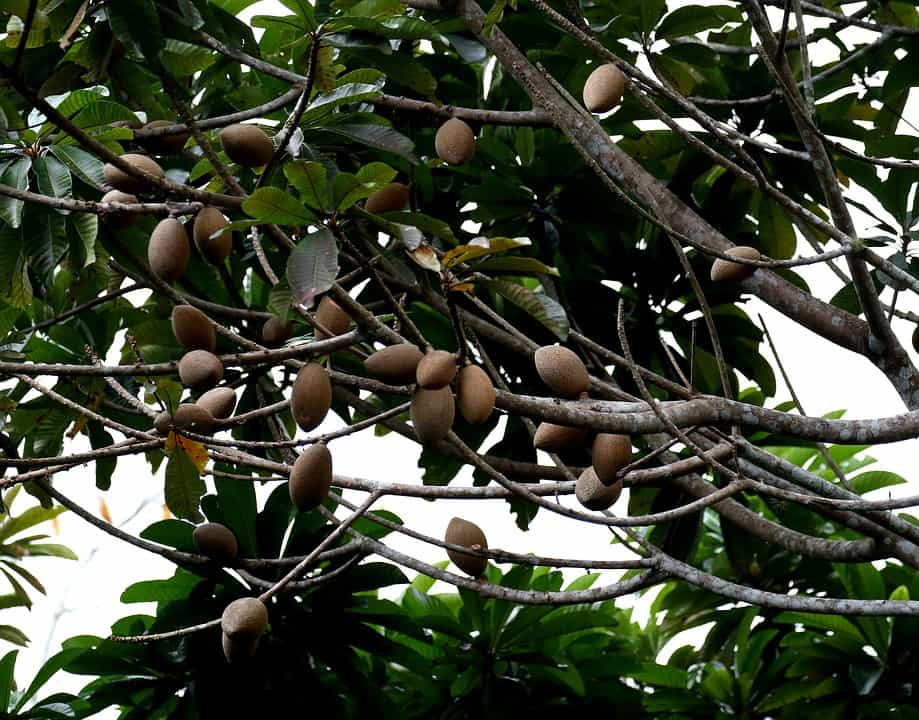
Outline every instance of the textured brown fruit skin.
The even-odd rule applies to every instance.
[[[167,435],[173,424],[172,414],[167,411],[162,411],[155,416],[154,425],[155,430],[162,435]]]
[[[216,345],[216,332],[214,326],[208,317],[200,310],[190,305],[176,305],[173,309],[171,319],[173,332],[176,338],[186,351],[200,349],[214,352]]]
[[[631,436],[618,434],[600,433],[595,437],[592,449],[592,465],[599,480],[605,485],[611,485],[617,480],[616,476],[620,469],[628,465],[631,459]]]
[[[291,468],[288,485],[290,497],[294,505],[302,511],[311,511],[320,505],[327,499],[332,481],[332,457],[327,447],[323,444],[317,444],[309,447],[301,453]]]
[[[223,633],[232,639],[257,640],[265,631],[268,624],[268,612],[266,606],[259,599],[252,597],[244,597],[231,602],[225,609],[221,618],[221,626]]]
[[[173,218],[166,218],[158,223],[151,234],[148,244],[148,262],[152,271],[165,282],[170,284],[179,279],[186,270],[190,254],[190,247],[187,233],[183,225]]]
[[[735,263],[719,258],[717,258],[711,268],[710,277],[713,282],[739,282],[752,276],[756,270],[756,266]],[[759,251],[752,247],[746,246],[737,246],[727,250],[725,254],[734,257],[751,260],[760,260],[762,256]]]
[[[117,212],[113,213],[108,213],[102,216],[103,220],[111,227],[118,229],[125,229],[132,226],[136,223],[137,216],[131,213],[125,212]],[[114,203],[133,204],[139,202],[135,195],[123,192],[119,190],[113,190],[104,194],[100,201],[103,203]]]
[[[479,550],[487,550],[488,546],[486,536],[479,526],[462,518],[454,517],[448,524],[445,534],[445,542]],[[487,568],[488,562],[487,558],[468,555],[455,550],[447,549],[447,554],[451,561],[462,571],[475,578],[480,577]]]
[[[222,632],[222,648],[227,661],[231,663],[239,663],[251,658],[255,655],[259,641],[259,637],[252,640],[243,638],[232,638]]]
[[[225,127],[220,133],[220,139],[221,145],[231,160],[243,166],[254,167],[265,165],[270,161],[274,153],[274,147],[270,138],[260,127],[249,124],[236,124]]]
[[[160,155],[172,155],[180,153],[184,148],[187,141],[190,136],[189,132],[184,132],[177,134],[152,137],[143,139],[143,144],[150,152]],[[155,120],[144,125],[142,129],[149,130],[170,126],[174,124],[171,120]]]
[[[351,320],[350,316],[333,300],[329,296],[324,296],[318,305],[315,314],[315,318],[317,322],[329,331],[331,335],[327,334],[322,330],[316,329],[315,336],[317,340],[326,339],[330,337],[340,335],[346,332],[350,326]]]
[[[587,429],[559,425],[546,422],[542,422],[537,428],[534,438],[534,446],[538,449],[548,452],[558,453],[583,444],[587,437]]]
[[[271,317],[263,324],[261,332],[262,340],[264,345],[272,348],[282,346],[291,335],[292,325],[290,322],[282,322],[278,317]]]
[[[385,383],[397,385],[408,384],[415,381],[416,369],[424,356],[417,346],[407,343],[402,343],[397,345],[389,346],[375,352],[364,361],[367,372],[373,377]]]
[[[216,387],[202,394],[198,399],[196,404],[205,409],[216,419],[223,420],[229,418],[232,414],[235,408],[237,400],[235,391],[229,387]]]
[[[452,426],[455,414],[455,402],[449,387],[431,390],[420,388],[416,390],[412,397],[410,408],[410,414],[413,426],[420,441],[424,444],[433,444],[445,438]]]
[[[458,373],[457,386],[457,403],[461,415],[469,424],[482,424],[490,418],[495,406],[495,389],[486,372],[478,366],[469,364],[462,368]]]
[[[134,194],[149,188],[148,184],[127,174],[112,164],[105,164],[103,171],[106,182],[114,188],[121,191]],[[154,160],[148,156],[139,154],[128,153],[121,155],[121,159],[129,163],[138,169],[163,179],[166,175],[160,165]]]
[[[177,432],[185,431],[208,435],[214,431],[215,421],[209,410],[194,403],[186,403],[180,405],[176,410],[171,420],[174,427]]]
[[[451,118],[440,126],[435,137],[435,151],[440,158],[451,165],[462,165],[467,163],[473,158],[475,150],[475,136],[471,127],[461,119]]]
[[[327,370],[318,363],[312,362],[303,366],[299,371],[293,384],[290,402],[293,417],[301,429],[309,431],[321,424],[330,409],[332,396],[331,382]]]
[[[585,107],[591,112],[600,114],[605,113],[617,106],[621,102],[625,87],[625,77],[619,68],[613,64],[609,63],[597,67],[588,77],[584,85],[582,95]]]
[[[207,207],[199,211],[194,220],[193,233],[193,239],[201,255],[211,264],[222,265],[232,251],[232,233],[227,231],[214,238],[210,236],[228,224],[226,217],[216,208]]]
[[[206,523],[194,528],[193,537],[196,546],[201,553],[215,560],[228,561],[235,559],[238,554],[238,545],[237,540],[230,529],[219,523]]]
[[[621,494],[624,483],[620,480],[608,486],[601,483],[592,467],[587,467],[577,479],[575,490],[576,497],[582,506],[591,510],[604,510],[609,508],[617,501]]]
[[[542,380],[553,393],[560,397],[567,398],[577,398],[580,394],[589,391],[589,377],[586,367],[579,357],[571,350],[562,346],[545,346],[536,350],[534,357],[535,366]]]
[[[400,182],[392,182],[368,197],[365,203],[365,210],[370,213],[379,214],[404,210],[409,203],[410,193],[408,186]]]
[[[445,387],[452,382],[457,373],[457,366],[455,357],[452,353],[442,350],[429,350],[416,367],[416,382],[421,388],[430,389],[437,389]]]
[[[187,387],[196,390],[207,390],[218,384],[223,377],[223,364],[212,352],[198,349],[187,352],[180,360],[178,364],[178,369],[181,382]]]

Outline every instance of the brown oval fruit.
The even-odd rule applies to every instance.
[[[470,548],[476,550],[487,550],[488,546],[486,536],[479,526],[461,518],[453,517],[448,525],[445,534],[445,542]],[[479,577],[487,570],[488,558],[476,556],[447,548],[447,554],[451,561],[462,571],[475,578]]]
[[[229,387],[218,387],[207,391],[198,398],[197,404],[208,411],[216,419],[223,420],[229,418],[232,414],[235,408],[237,400],[235,391]]]
[[[495,389],[486,372],[478,366],[469,364],[462,368],[458,373],[457,386],[457,403],[461,415],[469,424],[482,424],[490,418],[495,406]]]
[[[440,126],[435,137],[435,151],[440,158],[451,165],[460,165],[468,163],[474,155],[475,149],[475,136],[471,127],[460,118],[451,118]]]
[[[103,170],[106,182],[114,188],[127,193],[136,193],[151,188],[150,184],[123,171],[114,165],[106,164]],[[159,178],[164,178],[165,174],[161,166],[149,156],[131,153],[121,155],[121,159],[138,169]]]
[[[226,218],[217,208],[205,207],[195,217],[193,229],[193,239],[201,255],[211,264],[220,265],[226,260],[232,249],[232,233],[228,231],[223,232],[215,237],[211,237],[229,224]]]
[[[621,102],[625,87],[625,78],[622,72],[616,65],[609,63],[597,67],[589,76],[584,85],[582,95],[585,107],[591,112],[601,114],[610,111]]]
[[[430,444],[435,443],[445,438],[452,426],[455,414],[455,402],[449,387],[432,390],[419,388],[413,395],[410,407],[410,414],[413,426],[420,441],[424,444]]]
[[[373,377],[385,383],[397,385],[408,384],[414,382],[418,365],[424,356],[417,346],[407,343],[403,343],[389,346],[375,352],[364,361],[367,372]]]
[[[197,390],[206,390],[216,385],[223,377],[223,364],[214,354],[206,350],[199,350],[188,351],[180,360],[178,364],[178,369],[180,380],[186,387]]]
[[[129,212],[114,212],[102,215],[103,220],[111,227],[119,229],[124,229],[133,226],[136,222],[137,216]],[[119,190],[113,190],[106,193],[101,199],[102,203],[136,204],[139,201],[135,195],[123,192]]]
[[[560,397],[567,398],[576,398],[589,389],[589,377],[586,367],[579,357],[571,350],[562,346],[554,345],[541,347],[535,351],[534,358],[535,366],[542,380],[553,393]]]
[[[332,395],[331,382],[327,371],[321,364],[310,362],[301,367],[293,384],[290,402],[293,417],[301,429],[309,431],[320,425],[325,418],[331,406]]]
[[[190,136],[189,132],[185,131],[177,134],[163,135],[145,138],[142,141],[143,145],[152,153],[162,155],[171,155],[180,153],[184,148]],[[142,127],[146,130],[152,130],[164,127],[169,127],[176,124],[168,120],[153,120]]]
[[[163,281],[170,284],[179,279],[185,271],[190,255],[190,247],[187,233],[183,225],[173,218],[168,218],[159,222],[151,234],[148,244],[148,262],[152,271]]]
[[[266,630],[269,618],[267,608],[263,602],[253,597],[244,597],[231,602],[225,609],[221,618],[221,628],[224,634],[233,639],[241,639],[254,640],[259,638]]]
[[[912,344],[917,353],[919,350],[919,325],[917,325],[913,332],[912,337]]]
[[[628,465],[631,459],[631,440],[629,435],[601,433],[595,437],[592,449],[592,465],[599,480],[605,485],[611,485],[616,481],[618,472],[624,467]]]
[[[228,662],[233,663],[237,663],[242,662],[253,657],[257,650],[259,642],[259,638],[252,639],[238,638],[232,638],[222,632],[222,646],[224,654]]]
[[[582,445],[585,441],[588,433],[586,429],[554,424],[543,421],[537,428],[534,438],[534,446],[538,449],[548,452],[557,453]]]
[[[351,320],[350,316],[333,300],[325,295],[319,303],[315,312],[315,320],[332,335],[328,334],[323,330],[316,329],[315,334],[316,340],[326,339],[330,337],[340,335],[346,332],[350,326]]]
[[[621,494],[624,483],[620,480],[608,486],[601,483],[592,466],[588,467],[581,474],[576,483],[575,492],[577,500],[586,508],[592,510],[604,510],[609,508],[617,501]]]
[[[265,346],[273,348],[282,346],[290,337],[293,325],[289,322],[282,322],[278,317],[272,317],[264,322],[261,332],[262,341]]]
[[[209,411],[205,408],[193,403],[186,403],[179,405],[172,417],[172,424],[177,432],[192,432],[206,435],[210,434],[214,431],[215,423],[214,418]]]
[[[213,352],[216,347],[216,332],[213,324],[207,316],[200,310],[190,305],[176,305],[173,309],[171,319],[173,332],[176,338],[186,351],[201,349]]]
[[[368,197],[365,203],[365,210],[370,213],[379,214],[404,210],[408,206],[410,194],[408,186],[400,182],[392,182]]]
[[[455,357],[452,353],[442,350],[429,350],[421,360],[416,369],[416,381],[419,386],[426,389],[438,389],[450,385],[457,373],[457,366]]]
[[[235,559],[238,554],[238,545],[236,537],[230,529],[219,523],[205,523],[195,528],[193,538],[196,546],[201,553],[215,560],[228,561]]]
[[[302,511],[310,511],[322,504],[328,496],[332,481],[332,457],[325,444],[316,444],[309,447],[300,454],[291,469],[288,483],[290,498],[294,505]]]
[[[164,436],[168,434],[172,428],[173,422],[173,418],[171,413],[167,411],[162,411],[155,416],[154,421],[154,427],[157,432]]]
[[[220,133],[220,141],[223,148],[232,161],[244,166],[251,167],[266,165],[274,155],[274,147],[270,138],[260,127],[250,124],[235,124],[225,127]]]
[[[756,270],[756,266],[741,264],[719,258],[712,264],[710,276],[713,282],[739,282],[752,276]],[[725,251],[725,255],[750,260],[760,260],[762,257],[759,251],[752,247],[746,246],[736,246]]]

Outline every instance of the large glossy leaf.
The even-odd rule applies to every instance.
[[[170,453],[166,468],[165,489],[165,496],[166,504],[176,517],[198,522],[202,519],[199,507],[201,498],[206,490],[205,484],[201,477],[198,469],[190,457],[181,448],[177,447]]]
[[[333,284],[339,269],[337,244],[331,232],[324,228],[304,237],[293,250],[288,260],[286,276],[295,302],[302,305],[310,305],[316,296],[328,290]]]
[[[570,328],[567,315],[563,307],[557,302],[543,293],[535,293],[518,284],[503,280],[489,280],[483,282],[487,287],[495,291],[515,304],[552,332],[561,340],[566,340]]]

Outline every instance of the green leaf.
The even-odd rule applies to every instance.
[[[867,471],[849,479],[855,491],[859,494],[864,494],[879,489],[895,485],[903,484],[907,482],[903,477],[895,473],[886,471]]]
[[[496,280],[480,281],[491,289],[500,294],[526,312],[552,332],[561,340],[566,340],[569,332],[569,321],[563,307],[545,294],[532,292],[520,285],[508,281]]]
[[[323,211],[329,209],[329,195],[327,170],[325,166],[318,162],[297,161],[287,163],[284,168],[284,174],[298,192],[302,201],[316,210]]]
[[[216,61],[216,55],[206,48],[170,38],[165,41],[165,47],[161,55],[163,66],[172,74],[180,78],[188,77],[207,68]]]
[[[328,290],[334,282],[339,270],[338,250],[334,235],[327,229],[323,228],[304,237],[293,250],[288,260],[286,275],[292,294],[294,302],[303,305],[310,305],[316,296]]]
[[[712,6],[689,5],[678,8],[666,16],[656,28],[655,34],[658,39],[679,37],[693,35],[702,31],[720,28],[727,22],[740,22],[743,18],[738,8],[726,5]]]
[[[29,638],[20,630],[14,626],[6,625],[0,625],[0,640],[4,640],[13,644],[25,647],[29,642]]]
[[[28,173],[32,161],[28,158],[19,158],[7,167],[0,177],[0,183],[19,190],[26,190],[28,186]],[[14,228],[20,228],[24,209],[24,201],[5,196],[0,196],[0,218]]]
[[[372,148],[392,153],[415,163],[417,159],[413,152],[415,145],[414,141],[390,127],[384,125],[343,123],[325,126],[324,130],[344,137]]]
[[[474,265],[474,269],[478,271],[517,275],[536,275],[543,274],[555,276],[560,275],[557,269],[546,265],[537,259],[528,257],[494,257],[486,259]]]
[[[764,196],[760,200],[759,217],[759,247],[766,255],[775,259],[787,259],[793,256],[797,246],[797,240],[793,226],[787,212],[775,201]]]
[[[49,147],[49,151],[58,159],[70,168],[72,172],[85,182],[94,187],[104,185],[103,163],[94,156],[87,152],[74,146],[56,144]]]
[[[10,702],[13,690],[15,685],[14,670],[18,654],[18,650],[13,650],[6,654],[0,661],[0,711],[6,713],[10,708]]]
[[[292,196],[275,187],[265,187],[257,190],[243,202],[243,209],[248,215],[264,222],[273,223],[280,225],[303,226],[317,221],[315,215]]]
[[[164,39],[155,4],[152,0],[133,0],[129,3],[119,2],[106,2],[106,12],[113,33],[128,48],[134,52],[144,56],[149,62],[156,62],[164,45]]]
[[[72,193],[72,181],[71,174],[67,167],[53,156],[49,155],[35,158],[32,164],[33,169],[35,173],[39,191],[43,194],[58,198],[70,197]]]
[[[176,517],[194,522],[200,522],[203,518],[200,509],[200,500],[206,490],[206,486],[200,475],[197,466],[180,447],[176,447],[169,455],[166,469],[165,488],[165,495],[166,505]]]

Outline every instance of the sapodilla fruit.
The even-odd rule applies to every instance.
[[[631,439],[628,435],[601,433],[595,437],[592,449],[592,465],[599,480],[605,485],[611,485],[616,481],[618,472],[631,461]]]
[[[159,155],[171,155],[180,153],[184,148],[190,136],[189,132],[185,131],[177,134],[155,136],[151,137],[143,138],[142,143],[149,151]],[[143,126],[143,130],[152,130],[164,127],[172,126],[174,123],[168,120],[154,120]]]
[[[222,632],[222,648],[227,661],[231,663],[239,663],[251,658],[256,654],[259,642],[259,637],[252,640],[241,638],[232,638]]]
[[[914,349],[919,353],[919,325],[917,325],[912,334],[912,344]]]
[[[265,321],[262,327],[261,334],[263,344],[268,347],[273,348],[282,346],[290,337],[293,325],[289,322],[284,322],[276,317],[271,317]]]
[[[222,561],[229,561],[235,559],[238,554],[238,542],[232,531],[221,523],[203,523],[193,531],[193,538],[196,546],[200,553],[212,559]]]
[[[588,433],[587,429],[554,424],[546,422],[541,422],[534,435],[534,445],[537,449],[552,453],[558,453],[581,445],[585,442]]]
[[[330,378],[327,370],[321,364],[310,362],[301,367],[293,384],[290,401],[291,411],[295,420],[301,429],[308,431],[312,430],[322,423],[331,407],[332,391]]]
[[[610,111],[622,101],[625,85],[625,78],[621,70],[615,64],[607,63],[599,66],[588,77],[584,85],[582,95],[585,107],[591,112],[601,114]]]
[[[226,127],[220,132],[220,139],[221,145],[232,161],[244,166],[251,167],[266,165],[274,155],[274,147],[270,138],[260,127],[250,124],[234,124]]]
[[[389,346],[375,352],[364,361],[365,368],[371,376],[385,383],[396,385],[408,384],[414,382],[418,365],[424,356],[418,347],[408,342]]]
[[[205,314],[197,308],[190,305],[176,305],[173,309],[171,319],[173,332],[176,338],[186,351],[201,349],[214,352],[216,345],[216,332],[213,324]]]
[[[443,350],[429,350],[420,361],[416,369],[416,382],[421,388],[430,389],[437,389],[450,385],[457,373],[456,357],[451,353]]]
[[[168,434],[172,428],[173,424],[173,415],[168,411],[164,410],[156,415],[154,419],[154,429],[159,433],[164,436]]]
[[[368,197],[365,203],[365,210],[370,213],[379,214],[404,210],[407,206],[409,202],[410,192],[408,186],[400,182],[392,182]]]
[[[269,618],[267,608],[263,602],[253,597],[244,597],[231,602],[225,609],[221,618],[221,629],[225,635],[234,640],[257,640],[266,630]]]
[[[223,377],[224,368],[222,362],[212,353],[206,350],[197,349],[188,352],[179,360],[178,369],[180,380],[186,387],[196,390],[207,390],[218,384]]]
[[[195,403],[183,403],[177,408],[171,419],[171,423],[177,432],[187,431],[207,435],[213,433],[215,426],[215,420],[209,410]]]
[[[457,379],[457,403],[461,415],[469,424],[482,424],[490,418],[495,406],[495,389],[490,379],[485,371],[477,365],[468,364],[459,371]]]
[[[119,229],[125,229],[132,226],[136,223],[137,216],[132,213],[126,212],[115,212],[102,215],[103,220],[111,227]],[[119,190],[113,190],[104,194],[100,202],[105,203],[135,204],[139,201],[135,195],[123,192]]]
[[[440,158],[451,165],[462,165],[468,163],[474,155],[475,149],[475,136],[471,127],[460,118],[451,118],[440,126],[435,137],[435,151]]]
[[[476,550],[487,550],[488,546],[486,536],[479,526],[462,518],[454,517],[448,524],[445,534],[445,542],[470,548]],[[447,554],[451,561],[462,571],[475,578],[479,577],[487,570],[488,558],[476,556],[447,548]]]
[[[736,263],[718,257],[711,267],[710,277],[713,282],[739,282],[752,276],[757,271],[757,266]],[[750,260],[759,260],[763,257],[757,249],[747,246],[737,246],[727,250],[724,254],[734,257]]]
[[[340,335],[346,332],[350,326],[351,320],[350,316],[333,300],[325,295],[319,303],[315,312],[315,318],[318,324],[330,332],[331,335],[317,328],[315,332],[315,336],[317,340],[326,339],[330,337]]]
[[[418,388],[413,394],[410,407],[410,414],[413,426],[420,441],[424,444],[433,444],[445,438],[452,426],[455,414],[455,402],[449,386],[438,389],[428,389]]]
[[[190,247],[187,233],[183,225],[174,218],[166,218],[158,223],[151,234],[148,244],[148,262],[152,271],[163,281],[170,284],[179,279],[186,269],[190,255]]]
[[[235,408],[237,400],[235,391],[229,387],[216,387],[202,394],[197,401],[197,405],[207,410],[215,419],[224,420],[231,416]]]
[[[579,357],[571,350],[562,346],[555,345],[542,347],[536,350],[534,357],[535,366],[542,380],[553,393],[562,398],[576,398],[589,389],[589,377],[586,367]]]
[[[103,171],[106,182],[114,188],[126,193],[137,193],[149,188],[149,182],[134,177],[112,164],[105,164]],[[159,178],[165,178],[165,173],[160,165],[150,157],[142,154],[129,153],[121,155],[121,159],[138,169],[149,174]]]
[[[624,484],[619,480],[609,486],[605,485],[600,481],[592,467],[587,467],[581,474],[576,482],[575,491],[576,497],[582,506],[591,510],[605,510],[612,506],[619,498]]]
[[[294,505],[302,511],[311,511],[323,503],[328,496],[332,481],[332,457],[326,445],[320,443],[310,446],[300,454],[291,469],[288,483],[290,498]]]
[[[201,255],[210,263],[214,265],[222,265],[232,251],[232,233],[228,231],[222,232],[214,238],[213,235],[228,225],[227,219],[217,208],[205,207],[195,217],[193,228],[193,239]]]

